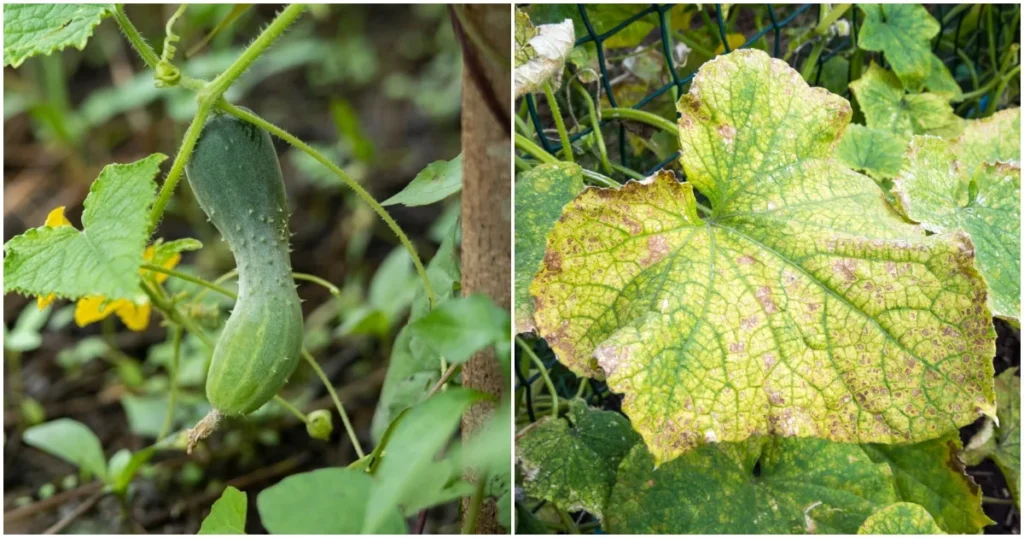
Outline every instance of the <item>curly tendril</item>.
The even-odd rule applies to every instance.
[[[180,40],[180,36],[174,33],[173,26],[177,20],[184,12],[188,5],[183,3],[168,20],[166,26],[166,36],[164,42],[163,50],[155,71],[156,87],[167,87],[177,85],[181,77],[181,70],[172,64],[177,49],[174,44]]]

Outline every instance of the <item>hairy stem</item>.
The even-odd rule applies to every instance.
[[[548,153],[542,148],[525,137],[518,133],[515,133],[515,144],[516,148],[524,151],[543,163],[555,163],[559,162],[556,158]]]
[[[557,101],[549,82],[544,82],[543,89],[547,100],[562,144],[562,152],[566,161],[572,163],[574,162],[572,148]]]
[[[168,275],[183,280],[193,283],[237,300],[237,295],[231,291],[209,282],[203,279],[174,270],[151,264],[145,263],[139,267],[147,270]]]
[[[304,358],[314,370],[328,391],[338,411],[347,433],[359,458],[363,458],[365,455],[349,418],[332,384],[313,356],[303,347],[302,352]]]

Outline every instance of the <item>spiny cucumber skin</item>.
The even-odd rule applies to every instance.
[[[272,398],[283,386],[297,365],[302,344],[303,320],[300,302],[291,273],[289,250],[288,207],[280,165],[269,134],[233,116],[218,114],[208,120],[186,167],[186,174],[197,201],[227,242],[234,256],[238,270],[238,299],[215,348],[206,383],[207,396],[212,406],[224,415],[243,415],[253,412]]]

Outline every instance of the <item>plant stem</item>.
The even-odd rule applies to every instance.
[[[308,424],[308,417],[284,398],[280,396],[275,394],[274,399],[276,403],[291,413],[305,424]]]
[[[638,172],[624,166],[612,163],[611,167],[615,170],[632,179],[639,180],[643,180],[644,176]]]
[[[543,89],[547,100],[562,144],[562,152],[567,162],[574,163],[574,159],[572,149],[562,116],[553,91],[549,82],[544,82]]]
[[[211,81],[200,93],[199,100],[208,99],[214,101],[220,98],[236,79],[240,77],[248,68],[302,13],[305,8],[304,4],[293,4],[281,11],[275,18],[233,63],[223,72]]]
[[[542,148],[530,140],[518,133],[515,133],[515,144],[516,148],[524,151],[543,163],[555,163],[560,162],[555,157],[548,153]]]
[[[337,408],[342,421],[349,437],[359,458],[365,457],[365,455],[349,418],[332,384],[324,372],[310,353],[305,348],[301,348],[303,356],[309,364],[314,370],[325,386]]]
[[[168,407],[163,424],[157,437],[158,441],[163,440],[170,431],[173,421],[178,389],[178,375],[183,331],[180,325],[175,325],[173,337],[173,351],[170,375],[170,389],[169,394]]]
[[[210,105],[200,102],[196,115],[185,133],[183,142],[173,162],[171,169],[164,182],[150,212],[149,235],[155,230],[180,178],[186,164],[198,140],[210,111]]]
[[[614,180],[595,171],[583,169],[582,174],[584,178],[608,188],[619,188],[620,184],[614,181]]]
[[[601,129],[599,116],[597,114],[595,104],[588,91],[581,84],[575,81],[574,86],[583,97],[589,112],[592,132],[596,138],[602,165],[606,174],[612,174],[613,170],[610,162],[608,158],[607,150]]]
[[[558,415],[558,396],[553,383],[542,361],[526,343],[518,335],[515,340],[522,350],[528,355],[535,366],[539,369],[540,373],[544,380],[552,399],[552,417],[557,419]]]
[[[312,282],[326,288],[333,296],[340,296],[340,291],[335,285],[324,279],[311,274],[295,272],[293,272],[292,275],[294,279]]]
[[[815,29],[814,32],[819,35],[824,36],[831,25],[844,15],[848,9],[853,5],[851,4],[835,4],[830,11],[824,15]]]
[[[568,533],[573,534],[581,534],[575,523],[566,511],[562,508],[556,505],[554,505],[556,511],[560,519],[567,529]]]
[[[232,298],[237,300],[237,294],[230,291],[206,280],[174,270],[151,264],[145,263],[139,267],[147,270],[168,275],[183,280],[193,283]]]
[[[338,167],[321,154],[294,136],[273,124],[252,113],[240,109],[228,103],[221,101],[218,106],[221,110],[261,128],[278,137],[309,155],[332,171],[368,205],[372,208],[389,227],[408,251],[423,282],[430,309],[435,308],[436,298],[425,269],[416,250],[407,236],[389,214],[365,189]]]
[[[116,4],[114,12],[114,17],[118,24],[122,32],[149,68],[155,68],[159,61],[159,58],[138,31],[125,13],[123,4]]]
[[[641,122],[655,127],[674,135],[678,135],[678,128],[676,124],[664,118],[648,112],[629,108],[607,108],[601,110],[601,116],[606,118],[615,119],[624,119]]]
[[[487,477],[486,473],[481,473],[477,478],[475,486],[474,494],[471,501],[468,512],[465,518],[462,530],[462,534],[475,534],[477,522],[482,505],[486,490]]]
[[[219,285],[236,276],[238,272],[237,268],[222,275],[213,281],[213,285]],[[195,296],[192,301],[193,305],[194,304],[198,303],[205,295],[210,289],[205,287],[201,290]]]

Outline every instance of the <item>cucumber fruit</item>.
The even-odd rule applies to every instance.
[[[238,272],[238,299],[216,344],[206,383],[207,396],[214,409],[224,415],[244,415],[254,411],[272,398],[281,389],[297,366],[302,345],[303,318],[299,299],[291,272],[287,200],[280,165],[269,134],[261,129],[228,114],[216,114],[208,120],[185,168],[187,177],[197,201],[228,244],[234,256]]]

